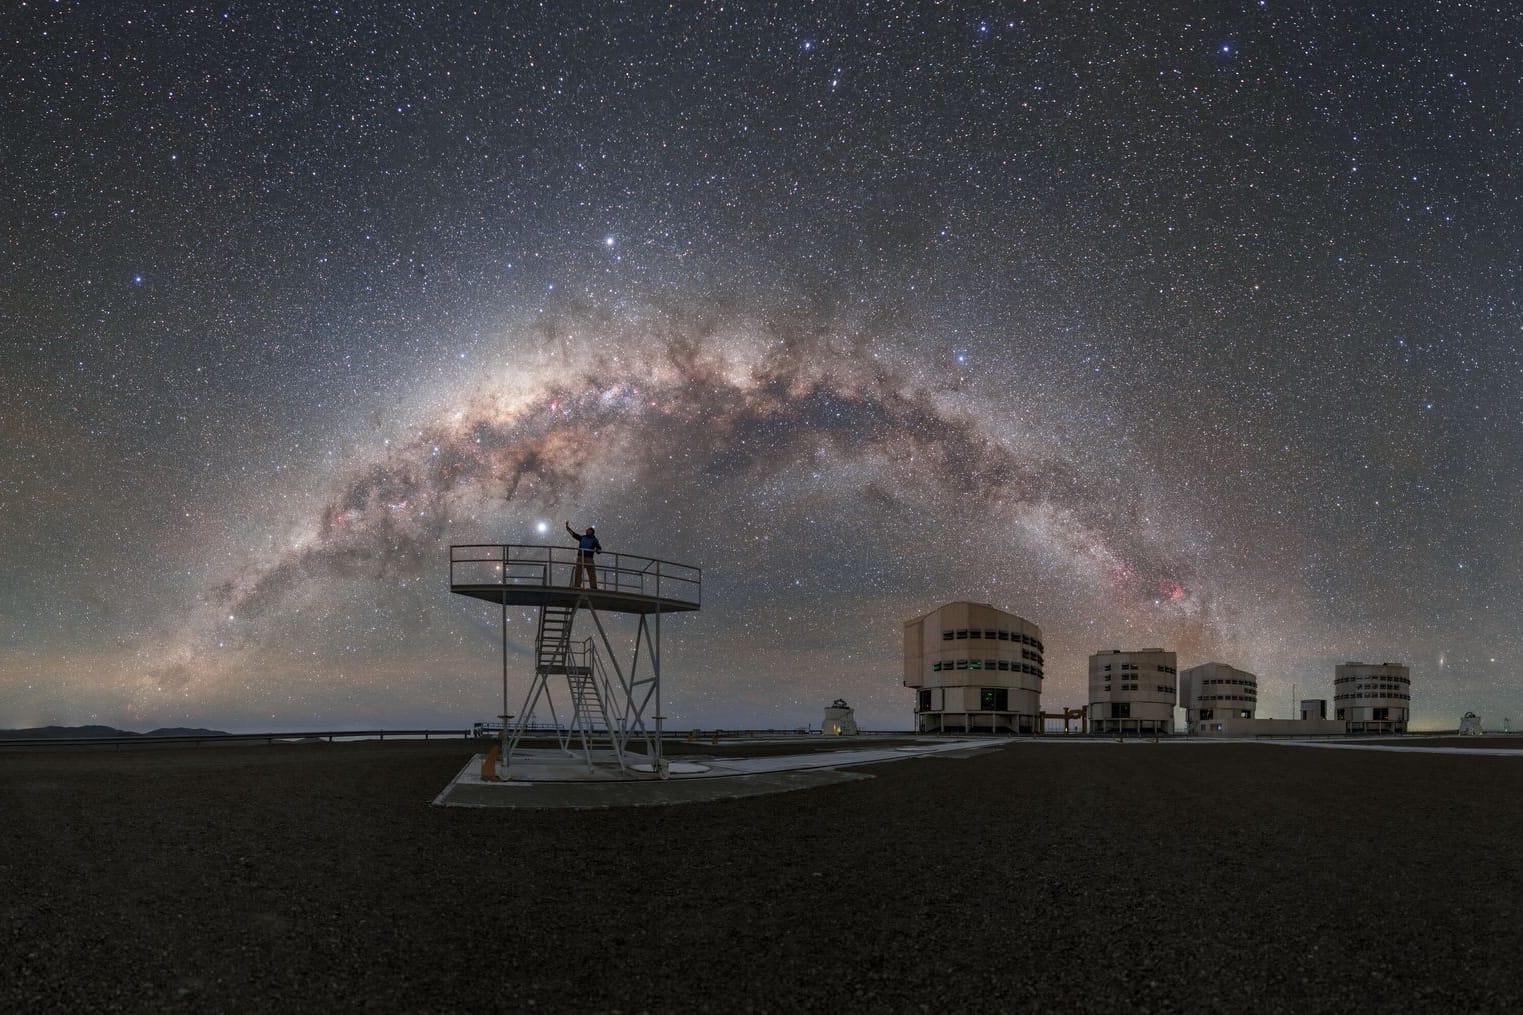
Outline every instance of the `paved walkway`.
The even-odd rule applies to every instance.
[[[1523,750],[1461,746],[1409,746],[1345,740],[1271,740],[1256,738],[1130,738],[1049,736],[1030,738],[921,739],[906,745],[900,736],[893,745],[873,746],[865,739],[839,749],[760,757],[689,757],[671,761],[665,780],[643,765],[621,770],[610,752],[596,752],[590,767],[584,755],[553,749],[525,749],[516,752],[506,777],[496,782],[482,779],[484,755],[477,754],[434,799],[435,805],[486,808],[599,808],[653,806],[732,799],[806,789],[872,777],[849,769],[917,757],[962,755],[999,746],[1044,744],[1131,745],[1174,744],[1200,746],[1249,743],[1275,746],[1425,754],[1523,758]],[[734,742],[738,752],[765,742],[748,739]]]
[[[1523,758],[1523,748],[1487,748],[1458,746],[1450,747],[1412,746],[1385,744],[1361,743],[1354,741],[1321,741],[1269,740],[1258,742],[1281,746],[1390,752]]]

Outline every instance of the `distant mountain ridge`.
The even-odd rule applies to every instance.
[[[159,728],[145,734],[101,725],[87,725],[74,727],[54,726],[20,729],[0,730],[0,740],[47,739],[78,739],[136,737],[198,736],[228,736],[227,732],[198,728]]]

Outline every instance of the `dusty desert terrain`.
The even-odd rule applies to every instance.
[[[683,806],[572,811],[433,808],[429,803],[472,754],[470,744],[398,742],[157,749],[0,751],[0,1011],[1008,1011],[1489,1011],[1523,1003],[1516,959],[1522,953],[1523,760],[1307,749],[1251,744],[1060,743],[1050,738],[952,756],[865,767],[873,778],[793,793]]]

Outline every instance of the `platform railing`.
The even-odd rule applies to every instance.
[[[451,546],[450,579],[452,588],[494,586],[571,588],[578,586],[579,552],[577,548],[527,544],[466,544]],[[597,553],[594,566],[599,590],[698,605],[701,597],[701,568],[653,558],[615,552]]]

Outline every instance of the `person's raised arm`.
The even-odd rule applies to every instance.
[[[565,523],[566,530],[571,537],[578,540],[581,539],[579,535],[570,525],[568,519]]]

